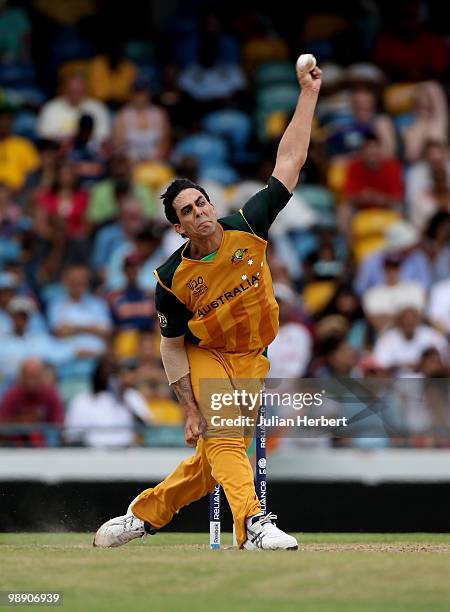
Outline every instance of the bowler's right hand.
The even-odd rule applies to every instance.
[[[184,432],[185,434],[185,440],[187,445],[195,447],[197,443],[200,436],[205,434],[206,430],[206,422],[204,418],[198,409],[194,410],[190,410],[186,415]]]

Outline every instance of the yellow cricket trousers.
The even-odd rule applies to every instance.
[[[225,409],[225,413],[211,410],[210,392],[231,393],[237,388],[245,388],[249,391],[259,391],[269,368],[268,359],[260,352],[233,354],[204,349],[188,344],[187,348],[192,386],[195,398],[208,426],[206,435],[198,441],[195,454],[183,462],[163,481],[155,487],[143,491],[132,505],[132,511],[140,519],[148,522],[158,530],[166,525],[181,508],[211,492],[217,481],[222,486],[232,512],[238,547],[242,546],[246,539],[245,519],[260,512],[261,508],[255,491],[253,471],[246,451],[253,438],[254,427],[211,425],[211,417],[238,417],[241,413],[241,406],[234,404]]]

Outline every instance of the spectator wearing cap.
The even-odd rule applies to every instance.
[[[136,252],[141,262],[137,282],[138,287],[143,290],[153,291],[156,285],[156,279],[153,272],[166,259],[168,255],[162,243],[163,234],[167,230],[167,226],[158,222],[148,222],[148,224],[138,231],[134,236],[132,242],[125,242],[114,251],[108,264],[106,270],[106,278],[105,282],[106,288],[110,291],[120,290],[125,288],[127,281],[124,272],[124,265],[125,257],[131,253]]]
[[[6,393],[0,403],[0,423],[7,424],[25,424],[30,425],[34,424],[58,426],[62,425],[64,412],[61,399],[56,388],[45,383],[45,379],[43,362],[36,358],[26,358],[21,364],[17,381]],[[6,438],[10,444],[21,446],[25,445],[37,447],[46,446],[46,437],[40,428]]]
[[[388,282],[393,279],[387,275],[387,280],[386,284],[378,285],[367,290],[364,294],[362,298],[363,307],[366,319],[369,327],[366,339],[371,349],[377,339],[395,323],[396,306],[400,295],[410,293],[414,294],[421,291],[421,286],[417,283],[413,281],[402,281]]]
[[[26,287],[21,287],[17,277],[11,272],[0,272],[0,335],[13,334],[13,321],[10,314],[9,305],[12,300],[16,297],[22,296],[22,293],[26,293]],[[27,327],[27,332],[34,333],[44,332],[48,329],[44,318],[35,306],[35,302],[31,299],[32,308],[30,309]]]
[[[116,153],[111,158],[107,174],[107,178],[101,181],[91,190],[87,214],[88,219],[92,224],[97,225],[109,221],[115,220],[119,212],[120,202],[120,197],[127,195],[132,195],[142,203],[146,216],[151,217],[155,216],[156,206],[153,194],[147,186],[133,180],[132,173],[132,167],[129,158],[123,153]]]
[[[399,279],[403,281],[415,281],[428,290],[433,280],[430,266],[427,256],[419,249],[420,235],[416,228],[406,221],[398,221],[388,227],[385,233],[385,248],[370,255],[363,260],[358,268],[354,284],[356,292],[361,295],[372,287],[386,283],[386,258],[396,259],[398,263],[398,271]]]
[[[133,85],[128,103],[117,115],[114,122],[113,135],[114,145],[116,149],[125,153],[132,162],[151,161],[157,161],[165,159],[169,153],[171,138],[171,127],[166,111],[152,102],[149,84],[145,79],[139,78]]]
[[[398,292],[394,300],[394,318],[395,324],[393,328],[383,333],[376,343],[374,349],[374,357],[381,366],[404,375],[414,372],[417,368],[424,350],[433,347],[439,351],[443,360],[447,364],[448,354],[446,338],[434,329],[422,323],[422,315],[425,304],[425,291],[418,285],[415,289],[411,288],[407,291]]]
[[[311,335],[304,325],[294,320],[293,314],[296,298],[294,291],[285,283],[274,283],[274,293],[279,306],[279,319],[280,325],[278,334],[268,350],[268,355],[270,362],[270,370],[269,377],[274,378],[295,378],[304,376],[308,366],[311,356],[312,344]]]
[[[47,102],[42,108],[38,118],[37,130],[40,137],[55,140],[59,142],[72,138],[76,133],[80,115],[89,114],[94,120],[94,139],[99,143],[103,142],[110,136],[110,120],[108,110],[101,102],[87,97],[85,77],[81,74],[73,74],[68,77],[63,85],[63,91],[61,96]]]
[[[153,296],[150,292],[142,289],[137,284],[141,259],[139,254],[135,252],[125,256],[124,261],[124,274],[126,278],[126,285],[123,289],[111,293],[108,297],[114,324],[118,331],[130,330],[147,331],[151,330],[153,326],[153,316],[155,312]]]
[[[20,190],[25,181],[27,174],[37,168],[39,164],[39,155],[33,143],[25,138],[12,134],[12,129],[13,117],[11,111],[4,109],[0,109],[0,182],[4,183],[14,191]]]
[[[26,296],[16,296],[10,300],[7,307],[11,320],[11,330],[2,337],[2,349],[0,353],[0,374],[3,384],[11,382],[17,375],[21,363],[28,357],[33,356],[47,361],[56,367],[68,362],[76,356],[75,352],[71,346],[65,342],[53,337],[44,331],[33,331],[30,327],[31,316],[37,310],[34,301]]]

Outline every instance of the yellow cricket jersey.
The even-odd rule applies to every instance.
[[[156,293],[156,303],[162,336],[175,337],[185,334],[186,340],[202,347],[214,349],[224,352],[239,353],[262,349],[272,342],[278,332],[278,306],[274,296],[271,276],[266,257],[268,231],[276,216],[292,196],[284,185],[272,176],[267,187],[252,197],[239,212],[218,220],[223,231],[221,243],[213,259],[193,260],[188,257],[189,241],[176,251],[166,262],[155,271],[158,282]]]

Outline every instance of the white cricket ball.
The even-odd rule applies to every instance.
[[[299,56],[299,57],[296,63],[296,69],[298,74],[305,74],[309,72],[315,68],[317,64],[315,57],[311,54],[303,54]]]

